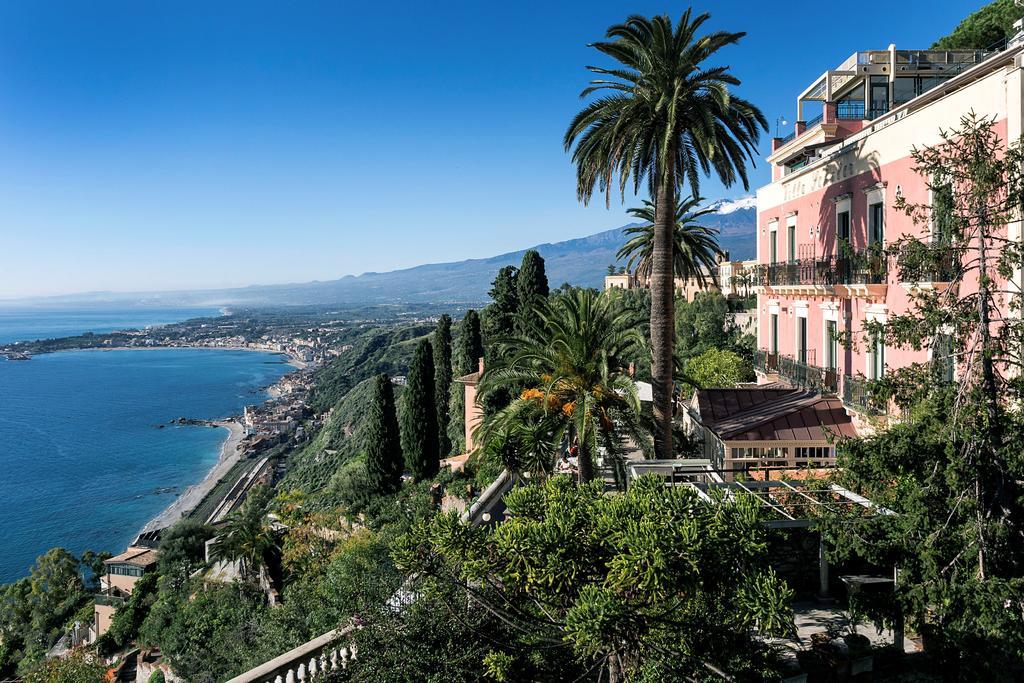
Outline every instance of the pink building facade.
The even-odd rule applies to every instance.
[[[803,119],[805,107],[820,107],[821,115],[796,123],[794,135],[772,141],[772,182],[757,192],[758,381],[790,381],[840,395],[849,411],[868,414],[880,408],[870,402],[866,381],[882,377],[889,369],[927,360],[939,361],[952,380],[956,369],[944,358],[941,340],[932,348],[914,352],[867,341],[863,331],[870,320],[884,325],[890,316],[908,312],[913,288],[943,287],[943,272],[902,274],[880,250],[903,235],[935,240],[934,225],[915,225],[909,217],[893,208],[897,197],[933,206],[934,200],[925,180],[914,171],[911,149],[940,143],[940,130],[955,128],[968,111],[993,118],[1004,140],[1020,137],[1024,104],[1020,46],[994,54],[966,51],[898,51],[892,46],[888,50],[858,53],[825,74],[798,97],[798,118]]]

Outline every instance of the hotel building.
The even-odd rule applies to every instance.
[[[1021,45],[993,53],[975,51],[887,50],[857,52],[835,68],[824,73],[797,97],[798,119],[792,134],[772,141],[772,181],[757,192],[758,381],[762,384],[777,382],[838,396],[859,425],[865,415],[886,410],[871,399],[868,380],[881,378],[892,368],[932,360],[950,381],[956,372],[941,334],[931,348],[918,351],[892,348],[866,339],[865,325],[871,321],[884,325],[889,317],[908,312],[914,288],[941,287],[949,277],[941,266],[925,272],[901,273],[881,249],[903,235],[934,241],[941,239],[941,221],[934,220],[943,197],[915,172],[912,149],[941,143],[940,131],[959,128],[961,117],[971,111],[995,121],[996,131],[1006,140],[1020,137],[1024,110]],[[900,195],[910,202],[933,206],[931,225],[915,224],[893,205]],[[807,118],[812,106],[821,113]],[[1012,225],[1010,238],[1020,239]]]

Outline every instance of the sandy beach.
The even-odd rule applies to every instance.
[[[214,422],[219,427],[227,428],[230,433],[222,447],[219,460],[201,482],[188,488],[163,511],[143,527],[142,532],[169,527],[195,508],[240,459],[241,455],[238,446],[244,436],[244,428],[239,422],[232,420]]]

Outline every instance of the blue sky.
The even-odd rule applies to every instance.
[[[587,44],[630,13],[679,15],[686,5],[646,2],[271,2],[30,1],[0,3],[0,299],[97,290],[159,290],[305,281],[493,254],[585,235],[627,223],[622,204],[581,206],[576,202],[573,170],[560,140],[588,78],[584,66],[600,58]],[[795,117],[795,97],[812,79],[858,49],[925,48],[984,2],[901,2],[876,11],[832,13],[819,2],[736,2],[697,4],[712,15],[710,27],[749,33],[740,46],[725,50],[721,59],[744,81],[738,92],[759,105],[770,120]],[[754,188],[767,180],[767,135],[752,178]],[[702,193],[712,199],[745,194],[707,180]]]

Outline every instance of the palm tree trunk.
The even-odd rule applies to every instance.
[[[662,162],[665,173],[659,184],[656,199],[656,212],[653,230],[653,245],[651,287],[651,335],[653,410],[656,425],[655,432],[655,457],[659,459],[673,459],[672,434],[673,367],[674,341],[674,286],[673,245],[676,199],[674,172],[674,155],[669,154]]]

